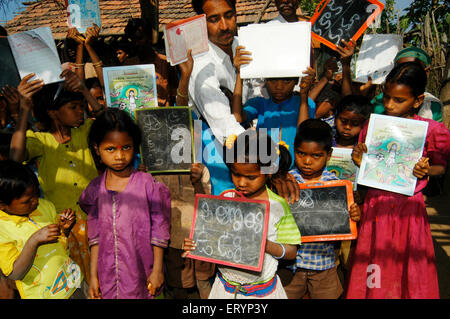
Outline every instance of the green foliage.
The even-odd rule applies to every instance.
[[[299,5],[302,10],[303,14],[310,16],[311,16],[314,14],[316,7],[320,4],[321,0],[300,0],[300,5]]]

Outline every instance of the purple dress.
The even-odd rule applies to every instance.
[[[114,191],[107,190],[105,184],[106,172],[91,181],[80,197],[79,204],[88,215],[88,230],[89,246],[99,244],[98,269],[99,282],[102,298],[107,299],[153,299],[147,288],[146,281],[153,268],[153,245],[166,248],[170,237],[171,204],[170,193],[165,185],[156,181],[150,174],[133,170],[125,190],[119,193]]]

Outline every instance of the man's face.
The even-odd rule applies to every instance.
[[[230,47],[237,29],[236,20],[236,14],[233,8],[224,0],[207,0],[203,5],[203,10],[206,15],[208,37],[211,42],[223,49]]]
[[[287,20],[289,20],[285,18],[296,16],[296,9],[298,8],[299,0],[275,0],[275,3],[278,10],[281,15]]]

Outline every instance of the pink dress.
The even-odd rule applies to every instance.
[[[413,197],[387,191],[370,188],[366,196],[358,231],[357,245],[351,258],[348,285],[346,291],[346,298],[400,299],[413,298],[439,298],[439,291],[433,243],[424,198],[421,192],[427,183],[427,178],[418,180]],[[414,119],[429,122],[428,130],[423,153],[423,157],[429,157],[431,165],[446,165],[450,155],[450,132],[443,124],[414,115]],[[366,124],[359,137],[359,142],[364,142],[366,137],[368,124]]]

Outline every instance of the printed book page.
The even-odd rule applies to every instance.
[[[356,190],[357,185],[356,182],[359,169],[354,163],[351,156],[353,149],[345,148],[333,147],[331,158],[328,160],[326,168],[329,172],[334,173],[339,179],[344,180],[350,180],[353,185],[353,190]]]
[[[51,30],[48,26],[39,28],[14,34],[8,36],[8,39],[15,62],[21,78],[31,73],[35,73],[37,78],[43,79],[45,84],[64,81],[59,77],[62,72],[61,62],[58,54]]]
[[[187,61],[187,53],[189,49],[192,49],[192,56],[198,56],[205,53],[209,50],[208,41],[208,37],[206,25],[206,19],[204,14],[164,25],[164,35],[167,58],[171,65],[176,65],[181,63]]]

